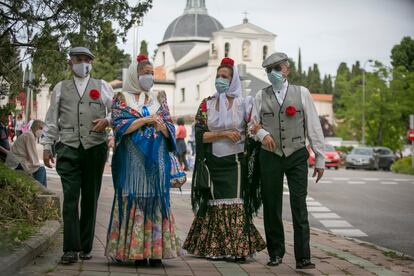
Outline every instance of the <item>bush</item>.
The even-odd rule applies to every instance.
[[[409,156],[398,160],[392,165],[391,170],[396,173],[409,174],[410,174],[414,175],[414,168],[412,168],[412,158],[413,157]]]
[[[0,248],[3,253],[17,245],[22,241],[26,239],[35,232],[40,225],[46,220],[59,218],[59,211],[51,200],[41,200],[39,196],[43,191],[39,184],[33,179],[22,171],[11,170],[0,162],[0,233],[2,233],[2,237],[0,240]]]

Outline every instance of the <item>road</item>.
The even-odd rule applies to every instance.
[[[309,180],[308,196],[307,200],[311,227],[329,231],[333,233],[355,238],[414,256],[414,240],[412,236],[414,229],[414,176],[403,175],[379,171],[348,170],[341,169],[337,170],[327,170],[321,182],[316,184],[313,179]],[[289,192],[285,183],[284,209],[283,214],[286,220],[291,221],[289,202],[288,198]],[[172,188],[172,193],[186,197],[190,197],[191,175],[189,173],[189,181],[183,187],[181,192]],[[111,174],[104,174],[104,186],[112,187]],[[49,170],[49,177],[57,177],[56,172]]]
[[[369,242],[414,256],[414,241],[413,237],[414,225],[414,176],[396,174],[389,172],[339,169],[341,170],[327,170],[322,180],[316,184],[313,179],[309,181],[308,192],[309,196],[307,201],[309,212],[310,226]],[[288,197],[288,192],[285,192],[284,203],[284,218],[291,221]]]

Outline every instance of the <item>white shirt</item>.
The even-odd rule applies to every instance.
[[[28,132],[24,133],[18,137],[12,146],[10,151],[7,156],[5,165],[12,169],[16,169],[20,163],[21,167],[22,165],[23,170],[29,174],[32,174],[38,170],[41,166],[39,160],[36,148],[36,139],[32,131],[30,129]]]
[[[216,110],[217,99],[215,97],[207,102],[207,115],[208,121],[207,123],[209,130],[213,132],[215,131],[238,130],[241,134],[241,138],[239,142],[234,143],[228,139],[221,139],[213,142],[212,147],[213,155],[220,157],[226,156],[243,152],[244,150],[245,137],[246,117],[246,103],[245,98],[241,97],[236,97],[233,101],[231,108],[227,110],[226,115],[225,122],[223,126],[219,126],[220,118],[220,112]]]
[[[282,105],[284,101],[286,94],[288,86],[288,82],[286,79],[283,83],[282,88],[276,92],[274,88],[273,87],[273,91],[280,105]]]
[[[315,154],[315,168],[325,168],[324,143],[324,138],[322,129],[317,111],[310,93],[308,89],[302,86],[301,87],[301,99],[304,111],[305,122],[306,124],[305,128],[306,135]],[[256,94],[254,105],[253,104],[252,117],[249,126],[255,123],[261,122],[260,113],[262,102],[262,97],[263,89]],[[276,98],[282,106],[286,93],[287,93],[288,81],[285,81],[281,90],[280,93],[275,92]],[[255,137],[258,140],[262,141],[269,132],[262,128],[257,133]],[[283,99],[280,102],[279,99]]]
[[[46,115],[45,122],[47,127],[44,131],[43,135],[41,139],[41,143],[44,147],[45,150],[51,150],[51,146],[55,141],[59,140],[59,108],[60,98],[61,92],[62,82],[57,83],[52,92],[51,100],[49,109]],[[101,93],[102,101],[106,107],[107,113],[106,120],[107,118],[109,125],[111,121],[111,113],[112,101],[114,94],[112,87],[105,81],[101,79]],[[78,92],[80,97],[83,96],[90,78],[89,74],[86,78],[81,78],[74,76],[73,78]]]

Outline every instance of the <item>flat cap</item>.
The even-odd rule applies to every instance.
[[[69,56],[84,55],[88,56],[92,59],[94,59],[94,55],[92,53],[88,48],[84,47],[73,47],[75,48],[71,48],[69,52]]]
[[[279,64],[287,60],[288,60],[288,56],[284,53],[278,52],[276,52],[274,53],[268,57],[263,61],[262,65],[264,68],[275,65]]]

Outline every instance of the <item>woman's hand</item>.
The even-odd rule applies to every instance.
[[[237,130],[233,130],[231,131],[225,131],[224,134],[226,138],[230,140],[234,143],[236,143],[240,141],[241,137],[241,136],[240,132],[236,131]]]

